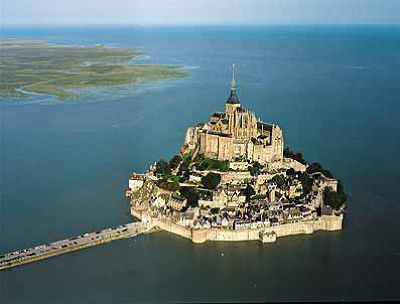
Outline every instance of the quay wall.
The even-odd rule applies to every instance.
[[[201,243],[207,241],[246,241],[259,240],[259,236],[260,230],[258,229],[231,230],[224,229],[210,229],[206,230],[193,230],[193,235],[192,241],[195,243]]]
[[[192,241],[196,243],[202,243],[206,241],[243,241],[260,240],[260,232],[264,233],[275,234],[277,238],[293,235],[304,234],[311,234],[316,231],[320,230],[329,231],[333,231],[342,230],[343,215],[338,216],[323,216],[314,221],[304,222],[300,222],[275,226],[256,229],[230,230],[224,229],[212,229],[192,230]]]
[[[165,219],[148,218],[148,223],[150,226],[157,227],[168,232],[190,239],[195,243],[203,243],[207,241],[251,241],[260,240],[260,233],[274,235],[278,238],[292,235],[305,234],[311,234],[316,231],[320,230],[327,231],[335,231],[342,230],[343,215],[338,216],[334,215],[330,216],[321,216],[316,220],[299,222],[256,229],[230,230],[226,229],[193,229],[185,227]],[[146,220],[142,212],[136,212],[133,210],[132,215],[133,215],[143,220]]]
[[[153,219],[151,223],[152,225],[160,228],[161,229],[171,233],[176,234],[183,237],[188,239],[192,239],[192,234],[191,229],[182,226],[167,220],[157,219]]]
[[[158,218],[150,217],[148,216],[146,211],[138,210],[132,207],[131,210],[131,214],[135,217],[139,219],[147,224],[150,229],[150,227],[154,228],[157,227],[161,229],[162,230],[178,235],[185,238],[192,239],[192,234],[191,229],[185,227],[177,224],[171,221]]]
[[[323,216],[314,221],[310,221],[306,222],[307,221],[283,225],[274,226],[265,228],[263,232],[275,233],[277,237],[283,237],[292,235],[303,234],[311,234],[314,232],[319,230],[330,231],[342,230],[343,215],[338,216]]]

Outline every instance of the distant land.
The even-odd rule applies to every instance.
[[[187,76],[187,73],[182,71],[180,66],[174,65],[146,64],[132,64],[131,60],[138,56],[143,55],[143,52],[125,48],[113,48],[101,46],[74,46],[49,44],[44,41],[39,41],[6,39],[0,41],[2,56],[0,64],[1,75],[0,80],[0,97],[28,97],[30,93],[49,94],[54,95],[60,100],[80,97],[79,93],[69,91],[74,89],[91,88],[118,85],[137,84],[152,81],[181,78]]]

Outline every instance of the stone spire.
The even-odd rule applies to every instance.
[[[235,64],[232,64],[232,76],[231,87],[231,91],[235,91],[236,93],[236,89],[235,74]]]
[[[236,89],[235,72],[235,64],[233,64],[232,67],[232,77],[231,86],[230,95],[227,101],[227,103],[234,104],[238,104],[240,103],[236,94]]]

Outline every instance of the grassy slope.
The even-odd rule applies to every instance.
[[[178,66],[143,64],[130,64],[126,62],[143,53],[128,49],[120,48],[107,48],[100,46],[72,46],[50,45],[44,42],[32,41],[2,40],[0,44],[1,52],[0,73],[0,96],[11,96],[20,97],[25,95],[14,90],[19,87],[24,90],[39,93],[52,94],[61,99],[73,97],[78,97],[64,89],[76,89],[88,87],[95,87],[137,83],[164,79],[185,77],[186,73],[180,71]]]

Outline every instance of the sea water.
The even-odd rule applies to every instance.
[[[101,303],[143,301],[185,301],[352,300],[400,300],[400,196],[399,192],[400,170],[400,26],[289,26],[243,27],[114,27],[3,28],[1,38],[40,39],[59,44],[96,45],[133,48],[147,52],[138,62],[181,65],[190,71],[190,76],[177,81],[154,83],[136,88],[104,88],[77,101],[60,102],[49,96],[36,96],[20,101],[1,99],[1,169],[0,252],[4,253],[129,222],[129,206],[123,194],[131,171],[144,172],[155,160],[171,158],[180,149],[187,126],[207,119],[215,111],[223,111],[229,92],[232,62],[236,64],[239,101],[265,121],[279,124],[283,130],[286,145],[302,153],[309,162],[320,162],[342,180],[349,197],[343,231],[282,238],[272,245],[253,242],[193,244],[188,240],[166,233],[158,233],[120,241],[0,272],[0,298],[2,303]]]

